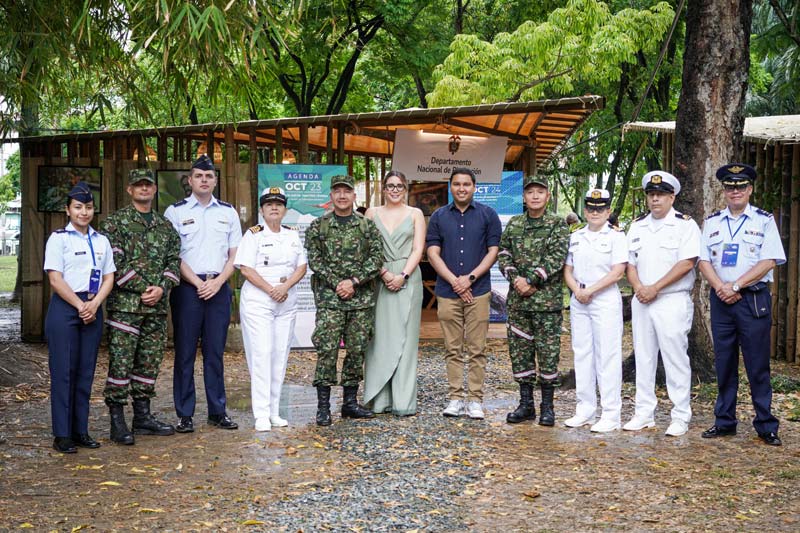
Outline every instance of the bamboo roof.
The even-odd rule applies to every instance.
[[[782,115],[780,116],[749,117],[745,119],[743,134],[743,140],[763,144],[793,144],[800,143],[800,115]],[[670,133],[675,132],[675,121],[668,121],[664,122],[633,122],[623,125],[623,132],[632,131],[644,131]]]
[[[482,105],[423,109],[416,108],[393,111],[300,117],[249,121],[234,123],[212,123],[158,128],[74,133],[5,139],[1,142],[37,143],[119,139],[123,137],[140,136],[149,137],[170,136],[189,137],[205,141],[211,133],[217,141],[224,141],[226,127],[233,127],[235,143],[249,144],[251,133],[255,135],[257,145],[275,146],[278,128],[280,128],[283,148],[297,148],[300,144],[300,126],[308,125],[309,150],[326,151],[330,132],[333,151],[338,150],[337,130],[345,129],[344,151],[351,154],[392,157],[394,134],[397,129],[414,129],[437,133],[480,136],[503,136],[509,141],[505,159],[506,163],[513,163],[521,156],[524,147],[535,146],[537,165],[546,161],[565,144],[577,128],[595,111],[604,107],[604,97],[587,94],[587,96],[524,102],[486,104]]]

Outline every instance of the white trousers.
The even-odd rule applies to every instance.
[[[279,304],[262,291],[246,282],[241,291],[240,310],[240,318],[246,358],[251,378],[251,393],[253,413],[256,419],[279,415],[281,389],[284,379],[296,315],[296,294],[292,290],[286,301]]]
[[[582,418],[591,418],[595,416],[597,403],[597,388],[600,392],[601,419],[619,423],[621,414],[621,398],[622,366],[621,349],[623,325],[621,296],[618,289],[615,285],[595,295],[589,304],[583,305],[572,296],[570,304],[571,333],[576,381],[576,394],[577,398],[576,415]]]
[[[643,418],[653,418],[657,404],[655,392],[655,380],[659,349],[665,366],[666,382],[668,395],[673,404],[671,414],[672,420],[680,420],[688,424],[692,414],[690,406],[691,376],[690,360],[687,353],[689,332],[691,328],[693,317],[693,304],[689,291],[658,295],[656,300],[648,304],[642,304],[634,297],[632,303],[632,315],[633,337],[636,366],[636,386],[635,411],[637,416]]]

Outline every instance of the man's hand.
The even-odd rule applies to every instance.
[[[148,286],[142,294],[140,298],[143,304],[151,307],[156,305],[160,301],[163,296],[164,292],[163,288],[156,286]]]
[[[466,291],[471,290],[472,283],[469,279],[469,275],[463,275],[457,277],[451,284],[454,292],[460,296]]]
[[[656,299],[658,295],[658,290],[652,285],[644,286],[646,285],[641,285],[635,292],[635,296],[641,303],[646,304],[650,303]]]
[[[513,287],[518,294],[523,297],[528,297],[532,295],[537,291],[536,287],[528,283],[527,279],[521,276],[514,278]]]
[[[743,297],[737,292],[733,291],[732,287],[733,283],[729,282],[718,287],[715,291],[718,297],[725,303],[730,305],[739,301]]]
[[[215,296],[219,291],[223,282],[222,283],[221,278],[216,278],[209,280],[205,280],[198,288],[197,294],[199,298],[205,300],[209,300]]]
[[[335,290],[336,294],[343,300],[348,300],[352,298],[355,294],[355,288],[351,279],[347,279],[339,282]]]
[[[474,297],[473,297],[471,289],[468,289],[465,291],[458,295],[465,303],[470,304],[474,302]]]

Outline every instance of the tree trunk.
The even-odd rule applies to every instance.
[[[745,99],[750,61],[749,46],[752,11],[752,0],[696,0],[688,2],[682,87],[676,121],[674,157],[674,170],[682,185],[682,191],[676,202],[678,209],[690,214],[700,223],[711,213],[722,206],[721,188],[715,177],[715,171],[719,166],[737,160],[741,154]],[[689,352],[695,380],[709,380],[714,377],[712,340],[710,326],[709,286],[699,275],[694,297],[695,315],[689,339]]]

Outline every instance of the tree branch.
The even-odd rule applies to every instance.
[[[784,11],[777,0],[768,0],[775,14],[778,18],[792,40],[800,47],[800,35],[792,25]]]

